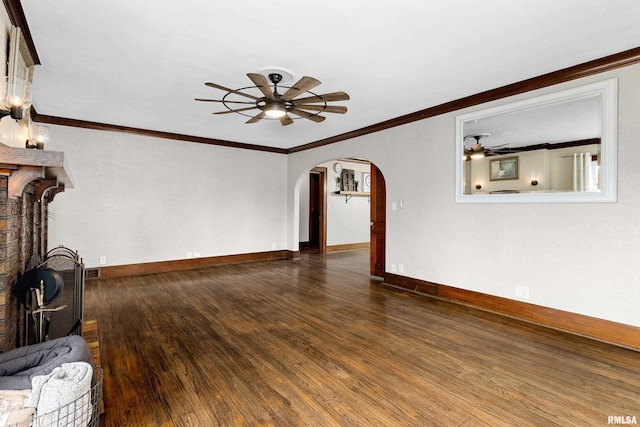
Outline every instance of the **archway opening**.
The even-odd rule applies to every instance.
[[[370,274],[383,277],[385,269],[386,221],[386,187],[384,178],[380,170],[373,164],[366,160],[350,158],[341,158],[318,164],[302,177],[299,187],[299,249],[301,253],[326,253],[368,249],[370,253]]]

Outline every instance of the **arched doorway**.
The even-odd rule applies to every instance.
[[[344,163],[353,162],[366,163],[369,168],[366,173],[358,177],[362,179],[366,177],[367,181],[361,183],[360,192],[340,191],[345,189],[340,186],[340,180],[336,186],[336,177],[340,175],[335,170],[334,165],[341,160],[326,162],[318,165],[309,171],[308,180],[304,179],[301,189],[300,222],[299,250],[317,253],[333,252],[337,250],[347,250],[368,247],[370,252],[370,273],[376,276],[383,277],[385,272],[386,234],[386,188],[384,176],[378,167],[370,162],[357,159],[341,159]],[[356,201],[364,204],[364,215],[360,224],[364,227],[364,237],[361,241],[368,241],[366,246],[357,243],[353,244],[336,244],[335,237],[335,228],[331,227],[332,220],[329,216],[336,213],[336,206],[327,213],[327,206],[340,199],[340,209],[353,205]],[[334,237],[331,242],[327,243],[327,238],[330,234]],[[330,202],[327,198],[337,198]]]

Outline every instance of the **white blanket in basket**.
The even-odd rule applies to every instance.
[[[25,390],[0,390],[0,427],[10,426],[29,427],[32,425],[33,416],[35,412],[34,408],[28,408],[24,406],[25,399],[31,394],[31,389]]]
[[[71,363],[64,363],[61,367],[55,368],[49,375],[37,376],[32,377],[32,393],[25,401],[25,405],[36,408],[34,427],[48,426],[62,426],[85,427],[89,423],[91,416],[91,404],[90,393],[93,370],[92,366],[85,362],[75,362]]]

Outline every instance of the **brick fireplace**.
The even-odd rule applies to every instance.
[[[24,326],[24,315],[21,311],[13,291],[18,278],[21,274],[38,265],[47,251],[48,205],[58,193],[71,186],[70,178],[64,169],[64,153],[0,146],[0,352],[7,351],[21,345],[21,337]]]

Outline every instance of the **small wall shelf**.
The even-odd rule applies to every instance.
[[[345,203],[346,203],[354,196],[360,197],[365,196],[370,196],[370,192],[350,191],[336,191],[335,194],[342,195],[346,196],[345,197]]]

